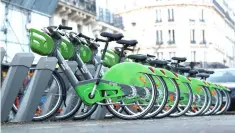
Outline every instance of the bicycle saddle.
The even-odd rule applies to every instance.
[[[105,32],[102,32],[100,35],[103,37],[105,37],[109,39],[111,41],[116,41],[122,39],[124,37],[123,34],[119,33],[117,34]]]
[[[135,46],[138,42],[135,40],[118,40],[117,43],[119,44],[123,44],[127,46],[127,47],[130,46]]]
[[[185,73],[190,71],[190,68],[188,67],[184,67],[178,66],[180,67],[176,67],[175,69]]]
[[[205,70],[205,73],[209,74],[213,74],[215,72],[210,70]]]
[[[152,60],[148,62],[150,63],[148,64],[153,65],[163,65],[163,66],[168,64],[168,62],[163,60]]]
[[[197,70],[191,69],[191,71],[190,69],[188,73],[191,74],[197,74],[199,72]]]
[[[187,58],[183,57],[172,57],[172,60],[175,60],[180,62],[184,62],[188,59]]]
[[[153,55],[147,54],[147,57],[153,58],[157,56]]]
[[[140,60],[140,62],[145,61],[146,61],[147,57],[147,55],[139,54],[131,54],[133,55],[128,55],[127,58],[132,59],[139,62]]]
[[[196,70],[200,73],[204,73],[205,71],[205,69],[200,68],[196,68],[198,69],[194,69]]]
[[[200,73],[196,75],[198,77],[203,78],[207,78],[211,75],[203,73]]]

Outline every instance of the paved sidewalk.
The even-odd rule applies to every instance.
[[[113,120],[91,121],[77,121],[55,122],[49,122],[39,123],[39,122],[24,124],[2,124],[2,133],[235,133],[235,115],[222,115],[220,116],[214,116],[192,117],[168,118],[152,120],[141,120],[133,121]]]

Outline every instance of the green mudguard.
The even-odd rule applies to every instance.
[[[216,91],[216,90],[220,90],[221,89],[218,85],[212,84],[214,83],[208,82],[206,80],[207,87],[208,87],[211,94],[212,97],[213,95],[213,97],[217,94]]]
[[[230,92],[232,90],[230,90],[225,86],[219,84],[215,84],[222,90],[226,90],[224,91]]]
[[[189,79],[191,82],[190,87],[191,85],[192,91],[194,94],[202,94],[203,96],[203,92],[201,88],[202,86],[207,87],[209,86],[204,82],[196,78],[189,78]]]
[[[79,85],[75,88],[77,93],[85,104],[94,104],[94,103],[103,101],[105,99],[112,98],[112,100],[116,101],[118,97],[120,97],[124,95],[124,93],[121,87],[117,85],[117,83],[121,83],[122,84],[135,86],[142,87],[150,87],[151,83],[145,78],[147,77],[143,77],[143,73],[154,75],[154,73],[146,67],[140,64],[131,62],[123,62],[112,67],[103,75],[102,80],[110,81],[110,83],[108,83],[100,82],[96,89],[95,95],[93,99],[89,98],[89,95],[95,85],[95,82],[89,82],[85,84]],[[106,92],[106,96],[103,95],[103,92]]]

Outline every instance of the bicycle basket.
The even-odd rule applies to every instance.
[[[61,53],[64,58],[65,60],[66,58],[66,60],[71,58],[71,56],[72,58],[74,54],[74,50],[72,44],[68,41],[64,39],[63,39],[59,47],[59,49]]]
[[[35,29],[33,28],[32,27],[29,31],[30,39],[30,47],[32,51],[40,55],[44,55],[42,56],[49,55],[52,51],[54,46],[54,42],[50,36],[43,32]]]
[[[92,52],[90,48],[88,46],[84,45],[80,45],[78,49],[79,53],[81,58],[84,63],[88,63],[92,58]]]
[[[117,64],[119,59],[119,57],[115,52],[111,50],[107,50],[107,52],[105,54],[104,62],[104,66],[109,67],[111,67]],[[103,51],[104,50],[100,51],[103,52]]]

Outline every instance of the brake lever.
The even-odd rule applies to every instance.
[[[43,29],[40,29],[45,32],[49,35],[51,35],[51,34],[47,28],[49,27],[43,27]]]

